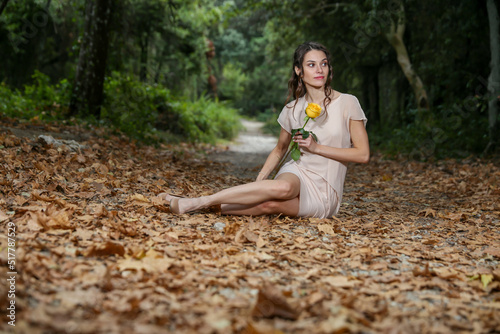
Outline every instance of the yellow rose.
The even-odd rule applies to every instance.
[[[313,119],[317,117],[321,114],[321,106],[315,103],[309,103],[305,111],[307,115],[308,116]]]

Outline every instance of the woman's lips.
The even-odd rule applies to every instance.
[[[313,78],[317,79],[321,80],[324,79],[324,76],[318,76]]]

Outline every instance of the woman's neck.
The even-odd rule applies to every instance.
[[[307,102],[311,103],[322,104],[325,98],[325,92],[323,88],[321,87],[322,88],[307,87],[307,91],[305,95],[305,98]]]

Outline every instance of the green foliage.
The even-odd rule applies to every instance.
[[[468,98],[449,107],[440,106],[433,109],[420,117],[416,117],[406,125],[389,131],[379,128],[371,129],[370,134],[371,144],[373,148],[381,150],[391,156],[405,156],[411,159],[424,160],[435,158],[440,159],[448,157],[463,158],[473,154],[481,154],[488,142],[488,132],[487,101],[482,97],[477,96]],[[409,110],[416,116],[418,110]]]
[[[142,83],[128,76],[115,72],[111,76],[106,78],[104,87],[105,93],[105,101],[101,111],[101,116],[99,120],[91,119],[86,120],[118,130],[131,138],[152,143],[165,137],[172,138],[171,136],[161,134],[165,131],[186,141],[215,143],[219,139],[233,139],[237,134],[240,126],[238,112],[229,106],[229,102],[216,102],[205,96],[195,100],[180,96],[175,96],[167,89],[159,85]],[[6,116],[21,119],[57,120],[65,118],[70,95],[71,87],[66,79],[55,85],[51,85],[48,76],[38,71],[33,76],[33,84],[26,85],[23,91],[9,88],[5,83],[0,84],[0,113]],[[167,122],[162,123],[158,120],[167,118]]]
[[[237,112],[226,103],[214,102],[205,95],[194,101],[186,97],[175,96],[167,89],[159,85],[142,83],[127,76],[122,76],[117,72],[105,80],[105,91],[106,99],[101,114],[102,120],[133,138],[150,141],[157,140],[161,136],[161,131],[166,131],[181,137],[185,141],[214,143],[219,139],[232,139],[237,133],[239,122]],[[159,122],[159,118],[165,120],[163,123]]]
[[[105,122],[120,130],[129,136],[136,139],[142,139],[150,137],[156,130],[154,126],[158,114],[157,109],[169,99],[169,91],[159,86],[144,84],[139,82],[126,75],[122,76],[115,71],[111,76],[106,78],[104,86],[105,97],[105,101],[101,111],[101,122]]]
[[[487,143],[488,120],[485,98],[477,95],[485,94],[490,62],[489,33],[484,2],[442,0],[435,2],[430,0],[399,2],[387,0],[336,2],[305,0],[215,0],[182,1],[178,0],[123,0],[114,3],[110,32],[105,99],[100,122],[114,127],[135,138],[155,140],[161,130],[191,141],[214,141],[219,135],[230,137],[234,132],[235,108],[245,115],[266,120],[265,130],[277,135],[280,130],[276,118],[285,101],[292,53],[296,46],[306,40],[315,40],[326,45],[332,51],[334,72],[333,86],[336,90],[357,95],[369,119],[369,134],[373,150],[383,149],[392,154],[412,155],[417,158],[459,156],[481,152]],[[53,119],[64,119],[78,58],[85,18],[85,0],[26,0],[9,2],[0,19],[0,112],[11,117]],[[399,66],[394,51],[385,36],[393,20],[399,18],[399,3],[404,5],[405,25],[404,40],[412,65],[424,83],[431,107],[429,114],[417,116],[413,92]],[[219,96],[224,103],[213,102],[206,97],[208,73],[216,76]],[[208,38],[215,44],[215,57],[209,60],[206,55]],[[465,101],[464,96],[477,96]]]
[[[66,79],[61,80],[58,84],[52,85],[48,76],[36,70],[32,78],[34,83],[25,86],[24,95],[26,98],[32,101],[36,101],[37,105],[44,108],[55,107],[59,107],[62,105],[67,105],[70,99],[71,85]]]
[[[0,111],[4,116],[28,119],[35,117],[41,120],[54,120],[63,118],[67,106],[69,102],[70,86],[69,82],[65,78],[61,82],[55,85],[51,85],[48,76],[36,70],[33,79],[33,83],[24,87],[24,92],[16,89],[11,89],[4,82],[0,86]]]
[[[218,87],[221,95],[225,98],[235,101],[241,100],[244,96],[245,90],[245,86],[248,81],[248,76],[243,72],[241,68],[232,63],[228,63],[224,66],[222,75],[223,79],[221,83]]]
[[[235,137],[240,129],[239,117],[236,110],[232,108],[225,102],[214,102],[205,96],[201,96],[198,100],[194,101],[184,99],[170,103],[173,112],[179,116],[178,130],[185,140],[192,141],[197,141],[215,143],[217,139],[231,139]]]

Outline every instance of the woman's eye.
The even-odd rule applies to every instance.
[[[328,65],[328,63],[323,63],[322,65],[323,67],[327,67]]]

